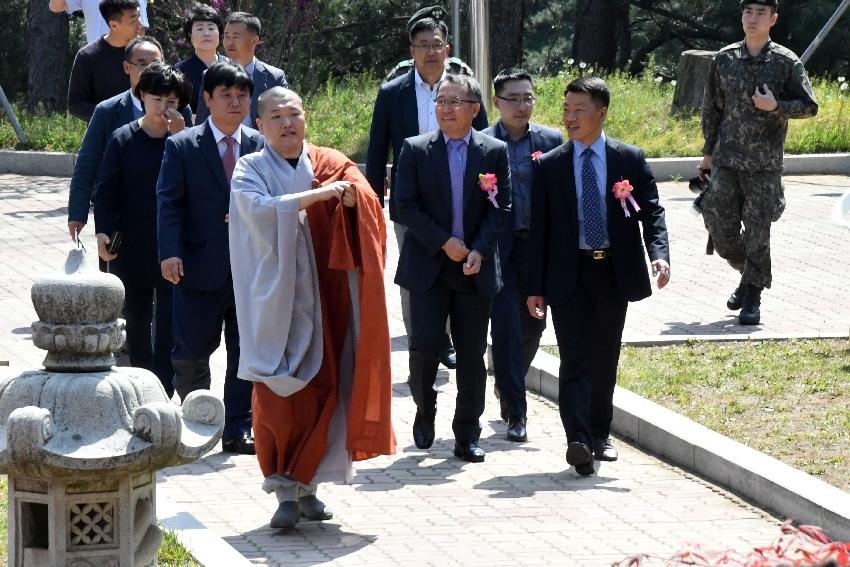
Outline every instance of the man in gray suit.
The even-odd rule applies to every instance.
[[[244,12],[233,12],[226,20],[223,45],[226,56],[232,61],[242,66],[250,77],[254,86],[249,113],[243,121],[243,125],[256,129],[256,120],[258,116],[257,102],[260,95],[274,86],[289,87],[284,71],[278,68],[258,60],[255,56],[255,51],[260,42],[261,24],[259,19],[254,15]],[[202,93],[198,93],[199,97],[195,122],[199,124],[210,115]]]
[[[435,104],[439,130],[406,139],[400,153],[395,188],[398,217],[410,233],[403,241],[395,283],[410,291],[411,332],[409,345],[410,389],[418,410],[413,425],[413,441],[419,449],[429,449],[435,438],[436,394],[434,388],[440,353],[445,347],[445,322],[450,318],[452,335],[457,353],[457,400],[452,427],[456,441],[454,454],[469,462],[483,462],[486,453],[477,445],[481,430],[479,420],[485,405],[486,370],[483,362],[491,300],[501,287],[497,242],[510,214],[511,198],[510,171],[505,143],[474,131],[472,124],[481,107],[481,88],[473,77],[446,75],[437,85]]]

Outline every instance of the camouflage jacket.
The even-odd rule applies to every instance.
[[[782,170],[784,145],[789,119],[813,117],[818,112],[818,105],[803,65],[797,56],[788,49],[770,41],[759,55],[751,57],[745,45],[743,41],[722,48],[714,58],[706,78],[701,120],[704,139],[703,153],[713,156],[713,165],[747,171]],[[765,84],[773,93],[779,105],[774,112],[766,112],[756,108],[752,100],[756,87]]]
[[[467,64],[458,58],[454,57],[448,57],[445,62],[445,66],[446,72],[453,74],[457,74],[469,76],[473,76],[473,71]],[[384,83],[388,82],[397,77],[407,73],[413,68],[414,64],[413,59],[410,59],[400,62],[390,71],[384,79]]]

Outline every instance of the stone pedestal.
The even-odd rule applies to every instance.
[[[188,395],[181,408],[171,403],[155,374],[139,368],[111,368],[114,352],[124,344],[124,323],[119,318],[123,300],[123,287],[116,277],[94,271],[83,250],[71,251],[64,271],[41,280],[33,286],[33,301],[41,320],[33,324],[35,345],[48,350],[44,371],[31,371],[0,381],[0,470],[9,476],[9,566],[14,567],[146,567],[155,565],[162,537],[155,519],[155,470],[198,459],[220,440],[224,418],[223,402],[205,390]]]

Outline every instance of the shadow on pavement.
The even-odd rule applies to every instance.
[[[600,462],[595,462],[596,474],[588,477],[580,477],[572,468],[556,473],[543,472],[512,476],[499,476],[480,483],[474,486],[475,489],[497,491],[490,498],[523,498],[530,497],[539,492],[568,492],[601,490],[619,493],[627,493],[632,491],[628,488],[606,485],[619,479],[610,477],[598,476],[600,471]]]
[[[751,326],[737,324],[737,315],[730,314],[726,318],[716,321],[708,323],[673,321],[664,323],[669,327],[661,331],[661,335],[699,335],[710,334],[714,335],[731,334],[751,334],[762,330],[762,325],[757,325]]]
[[[223,538],[230,543],[240,549],[240,553],[249,560],[268,558],[268,552],[262,549],[268,547],[270,539],[282,546],[291,547],[291,563],[301,566],[326,564],[356,552],[377,541],[377,536],[353,533],[345,531],[333,520],[322,522],[302,519],[294,530],[275,530],[266,525],[233,538]],[[243,548],[246,539],[257,547],[258,551],[250,551]]]
[[[432,446],[431,453],[418,455],[406,455],[386,467],[367,469],[358,469],[352,483],[357,491],[385,491],[398,490],[406,486],[416,485],[421,486],[435,486],[456,482],[450,477],[462,472],[463,465],[468,464],[456,458],[433,454],[434,449]],[[376,475],[383,479],[379,482],[371,482],[370,475]],[[426,459],[435,462],[422,466]],[[386,479],[388,475],[392,480]]]

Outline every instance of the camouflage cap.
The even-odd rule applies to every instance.
[[[756,4],[771,7],[775,10],[779,9],[778,8],[778,0],[741,0],[740,5],[742,11],[746,5]]]
[[[443,21],[446,11],[440,6],[436,5],[428,7],[419,10],[411,16],[407,23],[407,29],[409,33],[415,24],[421,20],[428,18],[431,18],[438,21]]]

